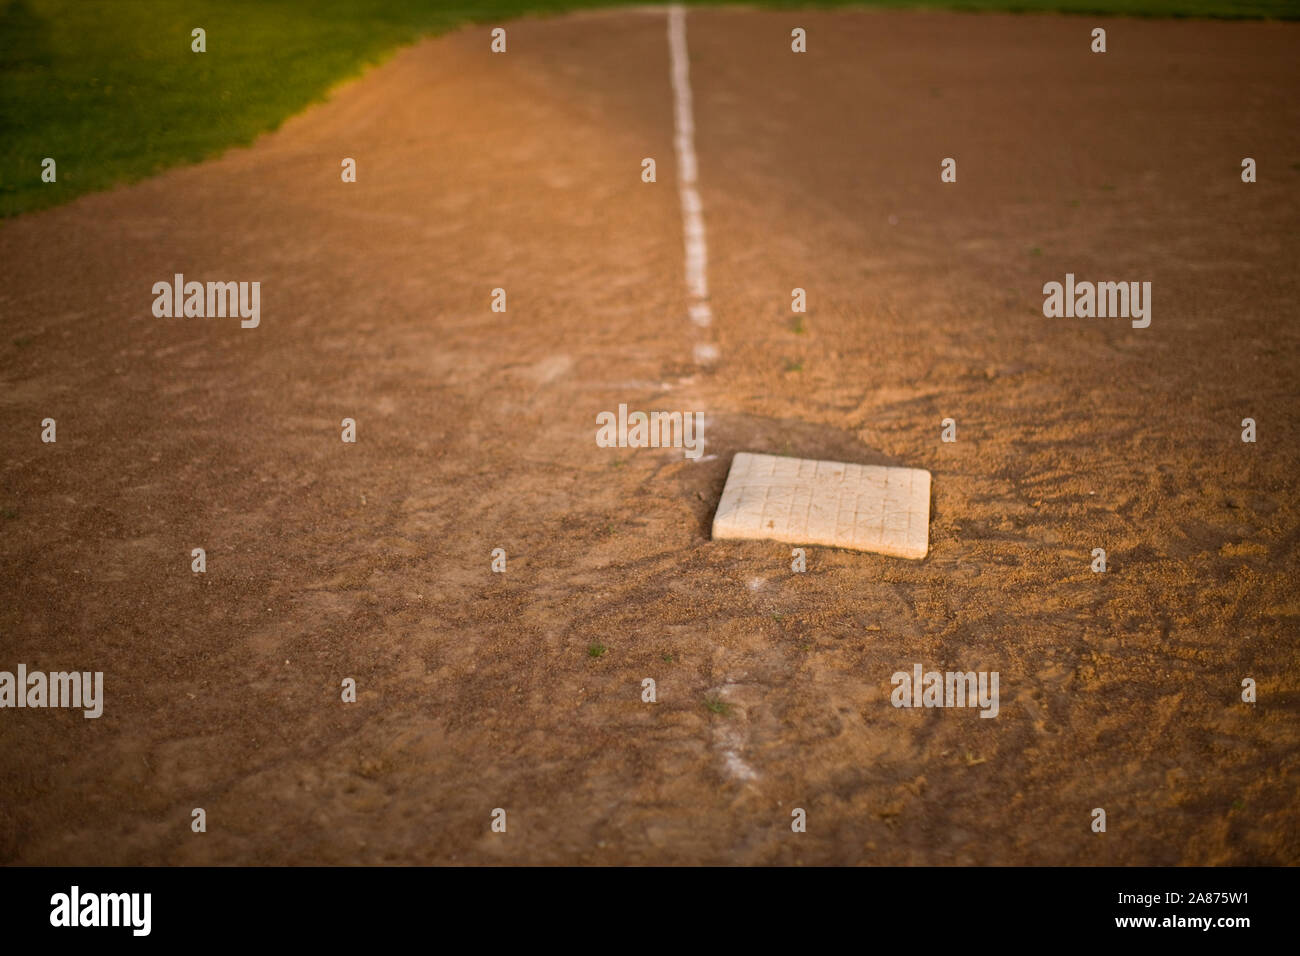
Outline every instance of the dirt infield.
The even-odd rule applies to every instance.
[[[446,863],[1292,864],[1300,861],[1299,643],[1300,99],[1300,25],[887,12],[691,10],[687,26],[717,364],[692,361],[664,12],[629,11],[510,23],[508,54],[491,55],[485,27],[420,43],[245,151],[0,225],[1,669],[104,671],[104,716],[59,710],[0,711],[0,861],[13,864]],[[930,554],[921,562],[810,548],[807,574],[791,573],[788,545],[708,540],[730,457],[739,450],[917,467],[933,472]],[[595,415],[619,407],[705,412],[706,455],[596,447]],[[1001,713],[892,708],[889,677],[914,666],[1001,673]],[[1152,320],[1044,318],[1042,284],[1065,277],[1152,281]],[[193,280],[261,281],[261,320],[153,317],[151,285],[178,272]],[[1090,54],[1088,34],[1106,26],[1109,53]],[[791,27],[807,28],[809,53],[790,53]],[[793,287],[809,294],[802,323],[789,311]],[[939,183],[941,158],[957,158],[958,182]],[[641,183],[641,158],[657,158],[658,183]],[[357,159],[358,182],[340,182],[341,158]],[[1259,182],[1241,183],[1244,156],[1258,161]],[[190,572],[193,547],[206,548],[207,573]],[[505,835],[488,830],[496,807],[509,812]],[[807,833],[790,832],[793,807],[807,810]],[[1258,421],[1258,443],[1240,441],[1244,417]],[[494,287],[507,289],[508,312],[489,310]],[[343,418],[357,420],[357,443],[339,441]],[[1094,807],[1107,809],[1108,832],[1090,831]],[[357,680],[357,703],[339,700],[343,678]],[[194,807],[207,810],[207,833],[190,832]],[[1107,550],[1107,573],[1090,571],[1092,549]],[[1258,703],[1241,702],[1244,677],[1258,682]],[[57,420],[57,443],[40,442],[45,417]],[[492,549],[506,550],[507,573],[491,573]],[[641,702],[645,677],[656,679],[658,703]]]

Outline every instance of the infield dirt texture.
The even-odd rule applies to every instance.
[[[491,54],[488,24],[415,45],[245,150],[0,225],[1,669],[104,671],[104,713],[9,709],[0,714],[0,862],[21,864],[468,863],[1292,864],[1298,862],[1300,343],[1300,24],[937,13],[690,10],[685,21],[713,324],[689,320],[664,9],[507,22],[508,53]],[[730,458],[741,451],[922,468],[933,473],[929,555],[922,562],[810,547],[806,573],[792,573],[790,545],[708,539]],[[705,454],[597,447],[596,415],[619,407],[705,413]],[[927,669],[1000,672],[1001,712],[891,707],[890,676],[919,663]],[[1152,282],[1150,327],[1119,318],[1044,318],[1042,286],[1065,277]],[[260,281],[262,320],[154,317],[152,286],[178,273],[199,281]],[[807,29],[808,53],[791,53],[791,28]],[[807,290],[807,315],[790,312],[793,288]],[[507,833],[489,831],[493,808],[508,811]],[[957,182],[939,181],[944,157],[957,159]],[[657,183],[641,182],[642,158],[657,160]],[[356,444],[340,441],[341,419],[356,419]],[[340,181],[342,158],[356,158],[357,182]],[[1107,29],[1107,53],[1089,51],[1096,26]],[[1258,182],[1242,183],[1242,158],[1257,160]],[[791,833],[793,808],[807,810],[807,833]],[[57,443],[39,440],[44,418],[57,420]],[[207,573],[190,571],[194,547],[206,549]]]

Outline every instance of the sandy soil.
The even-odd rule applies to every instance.
[[[33,864],[456,863],[1278,864],[1300,861],[1297,517],[1300,198],[1300,25],[885,12],[785,14],[692,10],[687,24],[719,363],[697,368],[685,297],[664,14],[631,11],[509,24],[509,54],[491,56],[484,28],[418,44],[246,151],[0,226],[0,507],[0,668],[103,670],[107,697],[102,719],[56,710],[0,711],[0,862]],[[930,556],[918,562],[812,548],[807,574],[792,574],[788,545],[709,541],[709,525],[731,456],[738,449],[925,467],[934,473]],[[595,447],[595,414],[618,407],[706,412],[707,458]],[[912,667],[1000,671],[1002,713],[891,708],[890,674]],[[226,319],[154,319],[152,284],[179,272],[198,280],[261,280],[261,328]],[[1064,277],[1153,281],[1153,321],[1043,318],[1041,286]],[[809,290],[802,332],[788,308],[795,285]],[[1108,27],[1110,53],[1090,54],[1088,31]],[[809,54],[788,52],[794,25],[809,30]],[[944,156],[958,158],[958,184],[938,182]],[[358,159],[359,182],[340,183],[341,157]],[[1241,157],[1258,160],[1259,183],[1240,183]],[[207,548],[207,574],[190,573],[190,548]],[[659,182],[640,182],[641,157],[657,158]],[[39,442],[43,417],[58,420],[57,444]],[[1108,833],[1090,832],[1092,807],[1108,810]],[[495,286],[508,289],[508,313],[488,310]],[[808,833],[791,833],[791,808],[807,809]],[[339,441],[344,416],[358,420],[358,443]],[[508,833],[488,831],[495,807],[508,809]],[[1092,548],[1108,550],[1108,573],[1090,572]],[[191,808],[207,810],[208,833],[190,832]],[[957,443],[939,442],[942,418],[957,419]],[[359,702],[340,702],[342,678],[356,678]],[[1259,421],[1256,445],[1239,440],[1245,416]],[[1258,703],[1240,702],[1242,678],[1258,681]],[[658,704],[640,702],[644,677],[658,681]],[[490,551],[505,548],[508,572],[490,573]]]

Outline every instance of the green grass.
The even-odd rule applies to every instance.
[[[726,717],[731,715],[732,711],[731,705],[717,696],[709,696],[703,702],[705,707],[712,713]]]
[[[589,657],[595,659],[599,658],[605,655],[607,651],[607,647],[605,645],[598,643],[593,643],[588,646],[587,652]]]
[[[234,145],[246,144],[321,97],[334,85],[424,34],[444,32],[471,21],[501,23],[515,16],[644,2],[635,0],[232,0],[0,0],[0,217],[53,205],[84,193],[143,178],[171,165],[200,161]],[[941,7],[972,10],[1060,10],[1069,12],[1195,16],[1300,18],[1299,0],[885,0],[864,5]],[[57,160],[57,183],[42,183],[40,175],[44,157]],[[191,29],[206,29],[207,53],[191,53]],[[827,0],[814,6],[833,7],[855,5],[846,0]],[[760,5],[798,7],[801,3],[749,0]]]

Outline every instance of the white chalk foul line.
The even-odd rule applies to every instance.
[[[703,329],[712,324],[712,314],[708,299],[707,263],[708,255],[701,201],[697,187],[698,167],[694,144],[694,124],[685,25],[685,10],[680,4],[668,7],[668,40],[670,55],[670,76],[674,99],[675,141],[680,202],[682,211],[685,255],[685,276],[689,300],[688,309],[691,320]],[[695,357],[698,362],[707,363],[717,359],[717,348],[710,343],[695,346]]]

